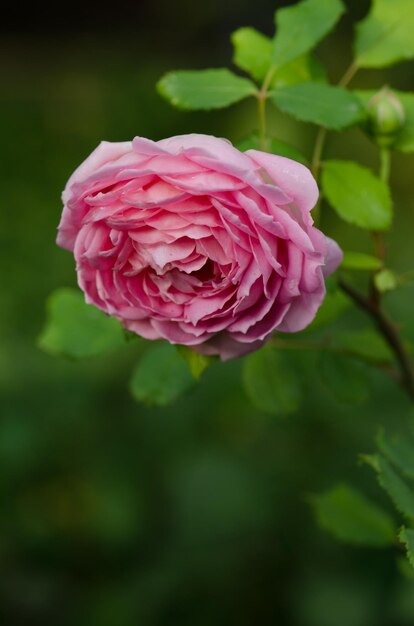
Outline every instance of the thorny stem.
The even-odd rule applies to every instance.
[[[405,348],[397,326],[386,314],[381,306],[381,293],[377,288],[373,279],[371,282],[371,290],[369,298],[362,294],[342,279],[339,279],[339,285],[344,292],[353,300],[356,305],[367,313],[372,319],[392,351],[398,364],[401,373],[400,382],[403,387],[414,401],[414,375],[411,360]],[[381,148],[380,155],[380,177],[386,184],[389,181],[391,161],[390,156],[390,151],[386,148]],[[386,248],[382,232],[374,231],[372,233],[375,254],[383,262],[386,254]]]
[[[399,365],[401,373],[400,383],[414,401],[414,375],[410,359],[406,351],[396,325],[388,317],[380,307],[380,303],[371,298],[367,298],[352,286],[342,279],[339,279],[338,283],[340,287],[354,302],[357,306],[368,314],[372,318],[378,329],[390,347]]]
[[[342,279],[338,283],[341,289],[353,300],[356,305],[370,316],[392,351],[399,366],[401,374],[400,383],[414,401],[414,374],[410,358],[406,351],[397,327],[388,317],[381,307],[381,295],[373,281],[370,296],[366,297]],[[322,156],[327,134],[327,130],[320,126],[316,139],[312,160],[311,170],[316,179],[318,179]],[[388,182],[390,173],[390,153],[388,149],[382,147],[380,155],[381,162],[380,167],[380,177],[384,182]],[[382,233],[374,231],[373,236],[375,255],[383,261],[386,253],[386,249]],[[347,86],[358,70],[357,64],[352,62],[337,85],[343,87]]]

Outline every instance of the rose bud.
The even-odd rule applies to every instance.
[[[121,321],[125,328],[149,340],[164,339],[172,343],[185,345],[197,351],[227,359],[239,356],[259,348],[274,331],[291,333],[304,329],[313,319],[325,296],[324,278],[335,270],[343,257],[338,245],[314,227],[310,212],[318,199],[318,188],[310,172],[305,166],[286,158],[253,150],[242,153],[226,140],[204,135],[190,134],[156,142],[140,137],[121,143],[102,142],[71,176],[63,193],[64,208],[58,235],[58,244],[74,253],[79,284],[88,302]]]
[[[404,125],[405,121],[405,112],[402,104],[393,92],[388,87],[384,87],[375,95],[371,99],[368,104],[368,131],[378,144],[384,147],[390,147],[394,142],[399,132]]]

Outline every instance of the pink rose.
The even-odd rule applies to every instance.
[[[138,137],[131,142],[116,143],[102,142],[71,176],[63,194],[64,207],[57,240],[59,245],[75,253],[79,283],[87,301],[120,320],[126,328],[148,339],[165,339],[172,343],[187,345],[206,354],[218,354],[225,360],[258,349],[273,331],[294,332],[304,329],[313,319],[325,295],[324,277],[335,270],[342,258],[338,245],[314,227],[310,212],[318,197],[317,185],[307,167],[289,159],[253,150],[241,153],[226,140],[204,135],[190,134],[156,142]]]

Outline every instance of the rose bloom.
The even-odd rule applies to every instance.
[[[228,359],[256,350],[275,331],[292,333],[304,329],[313,319],[325,296],[324,278],[336,269],[342,256],[338,245],[314,227],[310,212],[319,197],[316,182],[306,167],[290,159],[254,150],[240,152],[226,140],[205,135],[191,134],[155,142],[138,136],[131,142],[114,143],[102,142],[71,176],[63,193],[64,206],[57,243],[75,254],[79,285],[89,302],[120,321],[127,329],[149,340],[164,339],[172,343],[185,345],[202,353]]]

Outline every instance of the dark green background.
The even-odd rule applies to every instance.
[[[271,35],[274,2],[162,1],[102,5],[97,3],[23,7],[16,4],[8,22],[1,22],[0,90],[1,133],[0,312],[0,622],[6,626],[44,624],[79,626],[199,626],[244,625],[323,626],[408,626],[414,622],[414,582],[400,575],[394,553],[342,547],[315,527],[306,497],[343,479],[362,486],[369,495],[388,506],[369,470],[357,466],[357,453],[371,451],[378,424],[399,429],[412,418],[406,397],[380,374],[373,375],[370,400],[359,407],[338,406],[321,385],[317,368],[305,384],[306,394],[299,414],[283,420],[258,412],[249,404],[240,384],[241,362],[213,365],[196,390],[169,409],[147,409],[134,403],[127,390],[128,377],[141,349],[133,343],[117,354],[78,363],[45,355],[35,345],[44,320],[44,301],[55,287],[76,285],[73,258],[54,244],[61,209],[60,194],[70,173],[102,139],[117,141],[141,135],[155,139],[186,132],[206,132],[239,140],[256,127],[254,103],[246,102],[223,112],[185,114],[171,109],[155,93],[155,82],[165,70],[228,65],[231,53],[229,35],[237,26],[252,25]],[[388,237],[395,268],[412,269],[413,198],[412,190],[413,157],[396,156],[393,168],[396,205],[395,231]],[[338,30],[318,50],[334,81],[350,61],[351,22],[366,12],[368,2],[348,2],[349,13]],[[331,136],[326,153],[377,167],[376,151],[359,130]],[[316,130],[273,113],[269,116],[272,133],[310,154]],[[413,65],[407,63],[387,72],[361,72],[354,85],[369,88],[388,83],[402,89],[414,89]],[[348,249],[368,250],[368,236],[342,225],[326,212],[322,226]],[[411,287],[391,296],[389,306],[409,338],[414,339]],[[364,326],[362,314],[347,317],[344,323]],[[298,356],[298,369],[311,357]]]

